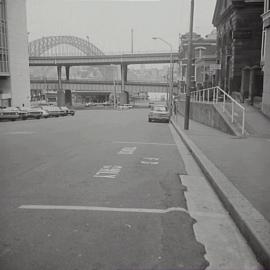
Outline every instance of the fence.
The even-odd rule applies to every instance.
[[[225,114],[229,117],[230,121],[240,128],[243,136],[245,133],[245,108],[234,99],[232,97],[219,87],[214,87],[212,88],[204,89],[192,92],[191,91],[190,100],[193,102],[206,103],[210,103],[214,104],[220,108],[224,114]],[[181,98],[183,98],[185,94],[181,94]]]

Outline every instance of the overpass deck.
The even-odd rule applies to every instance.
[[[72,66],[93,65],[117,65],[128,64],[126,65],[135,64],[153,64],[170,63],[171,55],[170,53],[146,53],[142,54],[131,54],[109,55],[87,56],[29,56],[29,65],[32,66]],[[179,61],[179,52],[172,52],[172,62],[174,63]]]

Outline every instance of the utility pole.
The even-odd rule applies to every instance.
[[[184,125],[184,129],[187,130],[189,129],[189,123],[190,103],[190,99],[191,81],[192,61],[192,57],[193,37],[193,27],[194,7],[194,0],[191,0],[190,19],[189,39],[188,50],[188,57],[187,76],[187,84],[186,95],[185,110]]]
[[[116,82],[114,79],[114,108],[115,110],[117,106],[116,105]]]
[[[133,54],[133,38],[134,30],[132,27],[131,32],[131,54]]]

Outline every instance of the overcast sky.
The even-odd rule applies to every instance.
[[[55,35],[72,35],[84,38],[89,35],[89,40],[104,52],[131,51],[131,29],[134,28],[134,51],[168,50],[168,46],[159,41],[152,40],[153,36],[161,37],[171,43],[176,51],[178,44],[178,37],[180,32],[182,34],[188,32],[189,28],[190,0],[150,0],[146,1],[142,0],[66,0],[26,0],[27,4],[27,14],[29,37],[30,41],[44,36]],[[212,19],[215,6],[216,0],[195,0],[194,31],[204,36],[213,30]]]

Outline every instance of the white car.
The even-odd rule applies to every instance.
[[[156,121],[164,121],[169,123],[170,119],[170,114],[166,106],[162,105],[153,105],[148,115],[148,120],[149,122]]]

